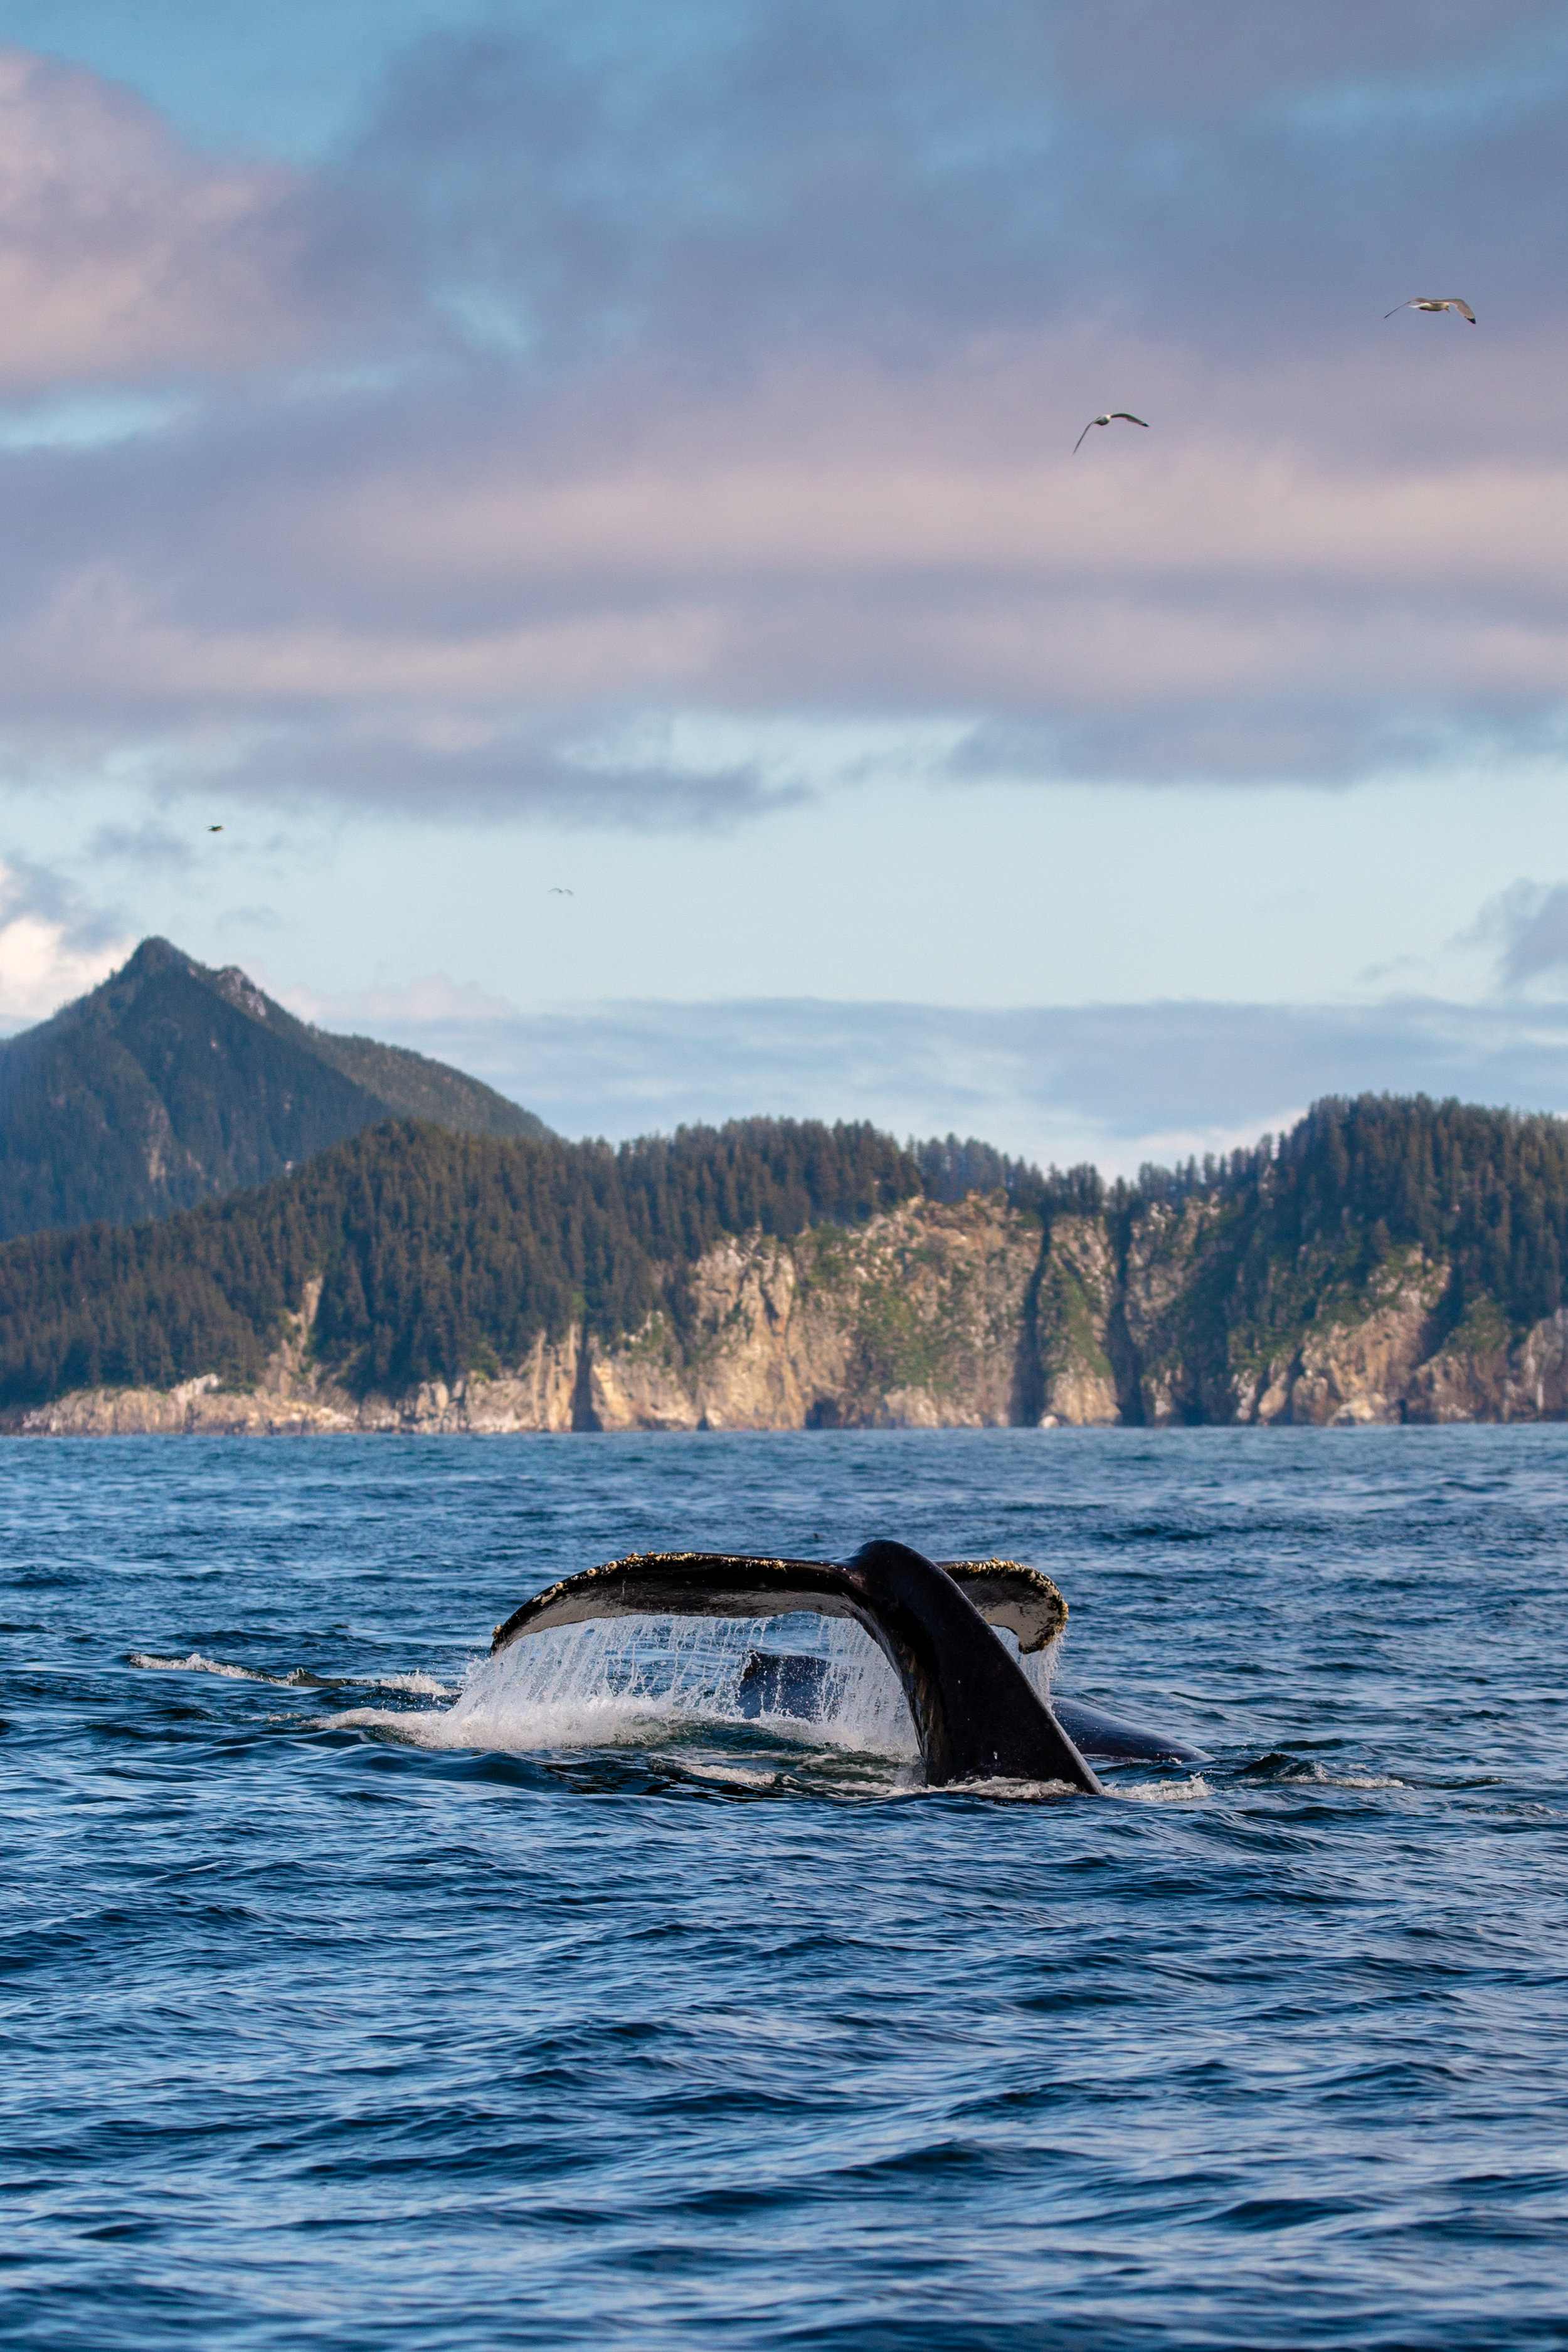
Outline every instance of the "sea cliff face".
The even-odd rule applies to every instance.
[[[85,1390],[5,1419],[12,1432],[60,1434],[398,1432],[428,1433],[846,1427],[1078,1426],[1212,1423],[1349,1426],[1394,1422],[1514,1421],[1568,1418],[1568,1308],[1520,1330],[1483,1301],[1455,1328],[1443,1314],[1450,1269],[1414,1250],[1393,1252],[1358,1288],[1332,1277],[1297,1282],[1295,1318],[1264,1329],[1227,1322],[1222,1307],[1228,1242],[1224,1212],[1204,1199],[1151,1203],[1119,1226],[1109,1216],[1057,1215],[1047,1233],[999,1193],[951,1206],[913,1201],[850,1230],[821,1224],[787,1241],[755,1234],[722,1240],[691,1268],[683,1288],[636,1331],[608,1344],[579,1326],[498,1373],[426,1382],[401,1396],[354,1394],[315,1353],[311,1336],[321,1285],[313,1281],[255,1389],[226,1391],[211,1374],[168,1390]]]
[[[1039,1226],[996,1197],[952,1206],[910,1202],[852,1231],[822,1224],[786,1243],[758,1236],[721,1244],[695,1269],[689,1311],[680,1323],[658,1314],[629,1342],[594,1359],[590,1375],[592,1422],[601,1429],[1006,1425],[1027,1416],[1034,1374],[1025,1309],[1040,1254]]]
[[[1222,1214],[1209,1202],[1194,1199],[1178,1212],[1157,1202],[1132,1223],[1119,1255],[1102,1220],[1058,1219],[1047,1243],[1038,1292],[1037,1337],[1047,1421],[1071,1426],[1116,1422],[1152,1425],[1230,1423],[1352,1426],[1370,1423],[1520,1421],[1568,1418],[1568,1308],[1519,1331],[1485,1301],[1455,1328],[1444,1323],[1450,1269],[1414,1250],[1395,1253],[1359,1288],[1326,1280],[1293,1328],[1266,1332],[1224,1328],[1215,1293],[1224,1271]]]
[[[661,1310],[630,1336],[607,1346],[577,1328],[498,1376],[427,1382],[401,1397],[352,1395],[311,1354],[310,1341],[321,1285],[314,1283],[257,1389],[228,1392],[211,1376],[168,1390],[82,1391],[9,1419],[10,1427],[35,1433],[280,1433],[354,1430],[481,1433],[843,1426],[988,1426],[1036,1419],[1037,1376],[1027,1306],[1040,1260],[1039,1224],[996,1196],[952,1206],[911,1202],[852,1230],[819,1225],[786,1242],[758,1235],[720,1243],[692,1270],[679,1317]]]

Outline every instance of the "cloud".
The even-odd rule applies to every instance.
[[[376,985],[351,992],[321,992],[297,987],[280,987],[279,999],[300,1017],[330,1031],[363,1033],[426,1032],[437,1025],[479,1027],[513,1018],[514,1009],[507,1000],[468,982],[458,982],[437,971],[403,982]]]
[[[1092,1160],[1111,1171],[1227,1148],[1280,1129],[1321,1095],[1390,1090],[1568,1112],[1568,1004],[1475,1008],[1419,998],[1359,1006],[1150,1003],[988,1011],[799,1000],[696,1004],[608,1003],[525,1014],[456,993],[449,1001],[428,981],[401,1003],[379,995],[373,1009],[383,1034],[479,1075],[565,1133],[620,1137],[753,1113],[871,1120],[899,1134],[973,1133],[1046,1163]]]
[[[98,826],[85,845],[89,865],[121,864],[151,873],[187,873],[194,864],[197,853],[188,835],[175,833],[164,820],[148,817],[137,824],[110,823]]]
[[[285,929],[284,919],[270,906],[258,901],[234,905],[222,909],[212,919],[215,930],[225,935],[252,935],[258,931],[277,932]]]
[[[300,722],[237,744],[220,773],[225,791],[237,797],[281,794],[300,802],[318,799],[374,800],[379,806],[431,817],[535,814],[585,827],[611,824],[626,829],[720,828],[803,798],[804,788],[788,779],[769,779],[757,762],[697,766],[635,759],[584,744],[552,743],[540,718],[505,708],[481,719],[450,703],[401,710],[401,726],[373,707]]]
[[[307,205],[299,181],[274,167],[221,162],[182,147],[151,108],[126,88],[16,47],[0,47],[0,302],[7,325],[0,349],[0,389],[23,393],[106,379],[120,383],[288,362],[331,340],[348,289],[318,282],[328,208],[321,191]]]
[[[46,1018],[66,1003],[98,984],[130,954],[135,941],[84,906],[49,874],[16,862],[0,863],[0,1030],[8,1031]]]
[[[228,771],[247,787],[441,805],[579,805],[586,818],[702,817],[721,799],[739,815],[769,797],[744,760],[724,780],[668,771],[583,773],[568,746],[615,713],[659,710],[943,719],[972,733],[969,765],[1047,775],[1335,779],[1476,751],[1531,756],[1559,742],[1568,639],[1568,463],[1369,464],[1336,447],[1250,446],[1204,421],[1199,386],[1164,416],[1162,444],[1071,460],[1067,411],[1049,450],[1016,433],[1021,383],[1061,363],[1041,346],[998,355],[987,379],[796,376],[630,422],[637,384],[600,383],[595,425],[540,407],[521,425],[494,385],[447,408],[336,399],[145,443],[12,464],[10,594],[0,604],[0,724],[181,743],[202,782]]]
[[[1341,301],[1383,266],[1485,265],[1489,290],[1528,286],[1551,236],[1521,216],[1521,198],[1561,184],[1559,112],[1568,64],[1560,13],[1548,0],[1519,0],[1486,13],[1405,0],[1258,16],[1241,0],[1194,0],[1177,12],[1136,0],[981,0],[959,17],[939,0],[744,0],[721,16],[628,11],[434,38],[409,54],[356,163],[428,278],[478,291],[543,363],[564,366],[628,339],[709,360],[827,341],[903,358],[978,332],[1026,331],[1045,316],[1122,310],[1162,328],[1195,320],[1234,346],[1301,340],[1289,311],[1310,300],[1320,348]]]
[[[1542,885],[1521,879],[1487,903],[1463,941],[1489,948],[1496,953],[1499,984],[1515,990],[1568,969],[1568,884]]]
[[[984,0],[959,15],[931,0],[740,0],[734,10],[537,12],[526,26],[442,36],[408,50],[363,138],[310,173],[194,155],[132,96],[82,71],[0,51],[0,275],[18,385],[132,380],[170,404],[0,447],[0,735],[23,774],[133,747],[198,787],[447,811],[568,810],[590,824],[710,823],[773,805],[779,782],[743,746],[727,768],[583,758],[582,742],[682,712],[770,730],[780,720],[941,723],[963,740],[951,774],[1343,782],[1399,767],[1562,755],[1568,670],[1568,439],[1559,415],[1568,320],[1542,303],[1568,168],[1559,133],[1568,43],[1546,0],[1264,11],[1208,0],[1173,14],[1131,0]],[[1469,294],[1483,325],[1382,311],[1427,289]],[[1132,405],[1152,430],[1072,442],[1104,405]]]

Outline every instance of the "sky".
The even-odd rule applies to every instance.
[[[157,931],[209,964],[237,963],[299,1012],[459,1060],[569,1133],[625,1134],[750,1112],[871,1118],[900,1133],[973,1132],[1036,1159],[1122,1169],[1257,1139],[1326,1092],[1417,1088],[1568,1113],[1568,291],[1560,252],[1568,164],[1568,7],[1527,0],[1331,0],[1289,12],[1243,0],[276,0],[267,12],[150,0],[0,0],[0,1030],[42,1019]],[[1478,320],[1394,308],[1417,295],[1463,295]]]

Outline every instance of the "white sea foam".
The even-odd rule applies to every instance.
[[[132,1652],[129,1655],[129,1664],[140,1668],[165,1672],[183,1671],[198,1672],[240,1680],[266,1682],[277,1682],[279,1678],[268,1676],[233,1664],[210,1659],[196,1651],[182,1657],[163,1657],[153,1654]]]
[[[340,1711],[323,1718],[315,1718],[315,1727],[329,1729],[361,1728],[386,1731],[416,1746],[439,1748],[452,1744],[439,1736],[446,1716],[435,1710],[422,1711],[370,1706],[358,1706]],[[268,1718],[275,1722],[292,1721],[297,1719],[276,1717]]]
[[[1213,1794],[1212,1787],[1199,1772],[1182,1779],[1117,1788],[1110,1792],[1115,1796],[1144,1803],[1179,1803],[1201,1801]]]
[[[1307,1769],[1281,1776],[1284,1785],[1317,1785],[1358,1790],[1404,1788],[1407,1784],[1394,1776],[1372,1774],[1332,1773],[1314,1760]]]
[[[776,1785],[780,1776],[776,1772],[749,1769],[729,1763],[677,1753],[671,1759],[689,1776],[704,1780],[748,1789],[770,1788]]]
[[[259,1683],[279,1688],[360,1688],[449,1698],[455,1696],[457,1686],[423,1671],[363,1675],[326,1676],[299,1666],[281,1675],[209,1657],[195,1651],[185,1656],[173,1657],[136,1652],[127,1654],[131,1665],[151,1671],[204,1673],[226,1678]]]
[[[899,1794],[942,1800],[980,1796],[994,1801],[1026,1803],[1077,1797],[1080,1793],[1074,1782],[1054,1780],[1038,1780],[1000,1776],[973,1778],[933,1787],[922,1783],[900,1790]]]

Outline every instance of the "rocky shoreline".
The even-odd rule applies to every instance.
[[[1043,1244],[1039,1223],[996,1194],[951,1206],[913,1201],[850,1230],[821,1224],[786,1242],[758,1234],[721,1242],[697,1264],[679,1325],[666,1312],[609,1345],[579,1327],[496,1375],[427,1381],[400,1396],[354,1394],[311,1349],[320,1281],[308,1285],[300,1308],[254,1389],[232,1391],[210,1374],[167,1389],[84,1390],[5,1416],[0,1427],[17,1434],[489,1433],[796,1428],[1166,1425],[1201,1423],[1348,1426],[1398,1422],[1514,1422],[1568,1418],[1568,1309],[1520,1332],[1485,1307],[1447,1331],[1440,1312],[1448,1270],[1412,1251],[1393,1254],[1359,1292],[1328,1288],[1299,1328],[1261,1344],[1234,1331],[1221,1351],[1202,1318],[1202,1283],[1215,1213],[1207,1202],[1148,1207],[1120,1234],[1105,1217],[1058,1216]]]

